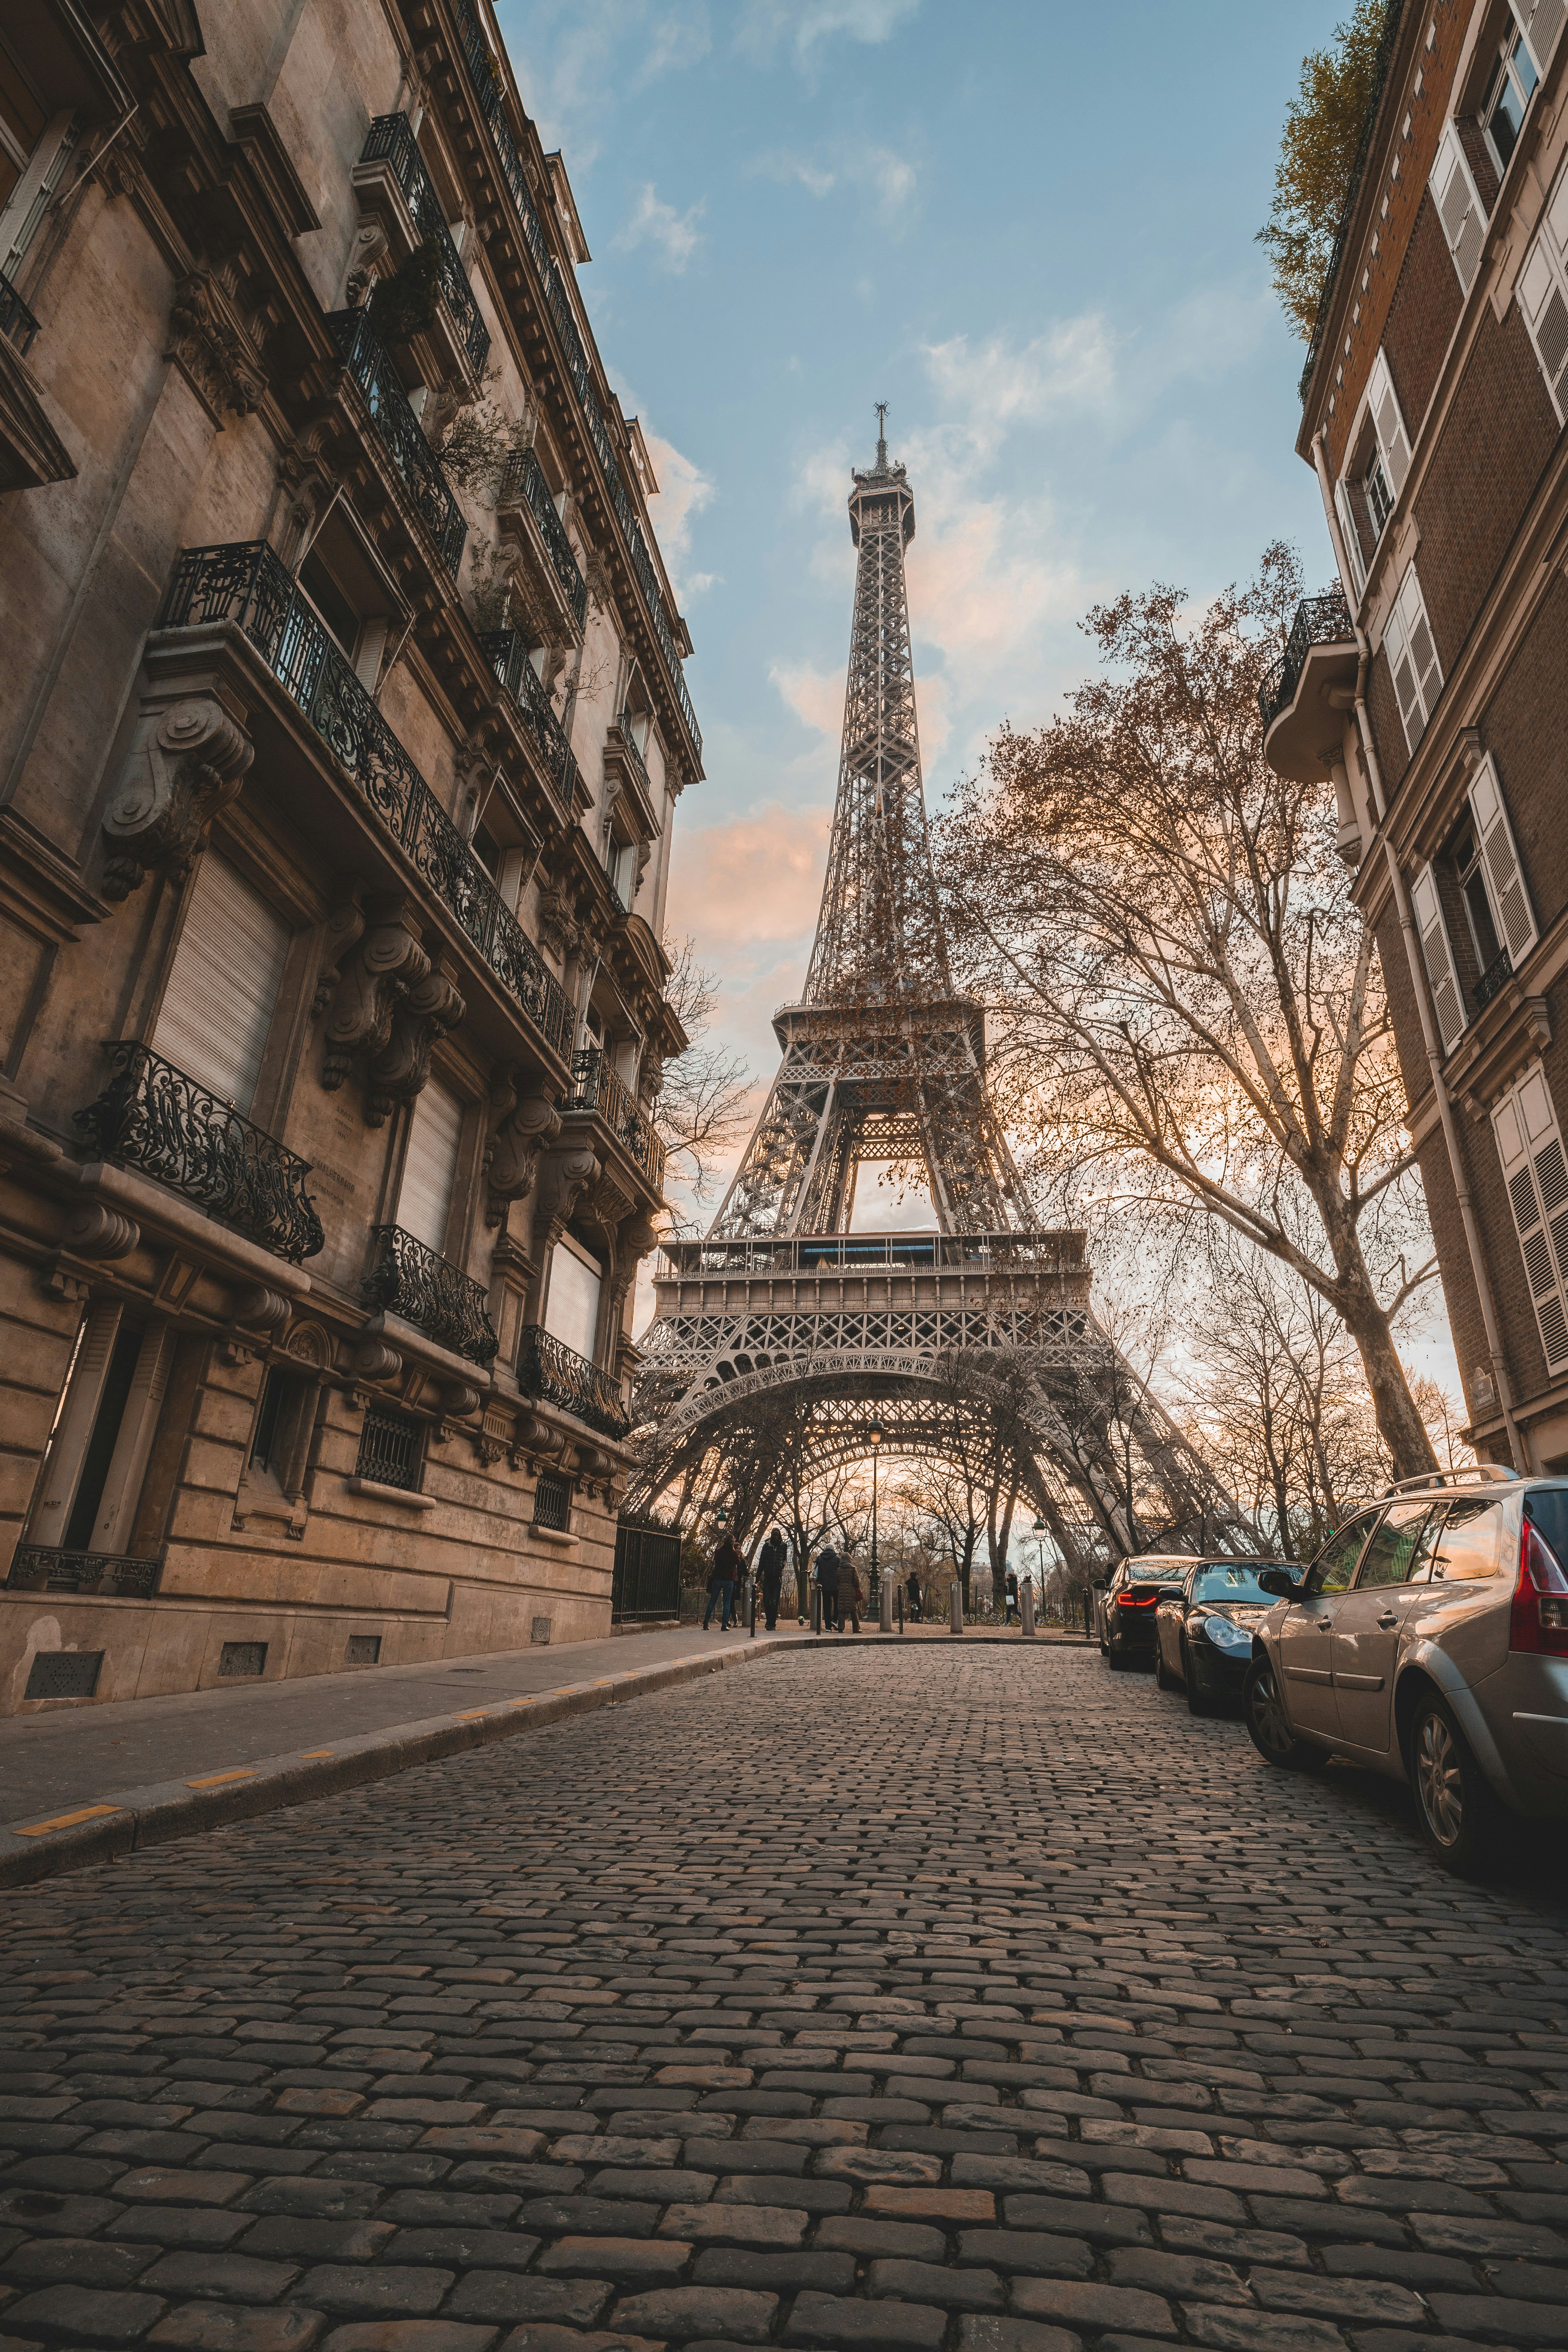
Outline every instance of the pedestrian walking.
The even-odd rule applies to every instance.
[[[860,1605],[862,1594],[856,1569],[848,1558],[841,1559],[837,1603],[837,1630],[842,1631],[846,1607],[851,1614],[854,1633],[858,1634],[860,1629]]]
[[[767,1631],[776,1630],[787,1549],[781,1529],[774,1526],[763,1547],[760,1560],[762,1599]]]
[[[837,1626],[839,1585],[842,1562],[830,1542],[826,1544],[816,1558],[815,1574],[822,1600],[822,1621],[825,1631],[835,1631]]]
[[[1006,1573],[1005,1582],[1005,1626],[1017,1618],[1021,1624],[1021,1617],[1019,1613],[1019,1586],[1016,1573],[1010,1567]]]
[[[908,1577],[906,1586],[906,1597],[907,1606],[910,1618],[917,1622],[922,1618],[922,1612],[919,1582],[917,1574],[912,1569]]]
[[[738,1579],[742,1564],[731,1538],[727,1534],[716,1552],[708,1583],[708,1599],[701,1629],[708,1630],[716,1602],[721,1604],[721,1632],[729,1629]]]

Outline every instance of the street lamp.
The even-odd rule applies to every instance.
[[[879,1425],[873,1425],[867,1434],[872,1452],[873,1475],[872,1518],[872,1546],[870,1577],[871,1595],[879,1594],[878,1559],[878,1479],[879,1448],[883,1440],[884,1433]]]
[[[1037,1559],[1039,1572],[1039,1583],[1040,1603],[1043,1611],[1045,1599],[1044,1541],[1047,1531],[1047,1523],[1038,1516],[1033,1525],[1032,1531],[1037,1538]]]

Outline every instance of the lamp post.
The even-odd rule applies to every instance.
[[[1045,1595],[1044,1554],[1044,1540],[1047,1531],[1047,1523],[1038,1516],[1033,1525],[1032,1531],[1037,1540],[1037,1560],[1039,1574],[1039,1590],[1042,1610]]]
[[[872,1452],[873,1479],[872,1515],[872,1540],[870,1579],[871,1591],[879,1595],[878,1549],[878,1483],[879,1448],[883,1440],[883,1433],[879,1426],[874,1424],[867,1433]],[[868,1602],[871,1596],[868,1592]]]

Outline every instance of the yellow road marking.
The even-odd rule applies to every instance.
[[[18,1829],[15,1833],[28,1836],[39,1835],[74,1825],[89,1819],[112,1813],[124,1809],[110,1804],[96,1804]]]
[[[303,1758],[326,1758],[331,1756],[336,1752],[329,1748],[321,1749],[300,1752]]]
[[[195,1789],[204,1789],[246,1777],[255,1777],[253,1768],[232,1768],[218,1773],[186,1781],[186,1786]]]
[[[489,1711],[487,1707],[479,1709],[462,1711],[457,1719],[470,1719],[485,1716]]]

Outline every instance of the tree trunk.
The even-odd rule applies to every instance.
[[[1395,1480],[1410,1478],[1436,1471],[1436,1456],[1411,1392],[1391,1334],[1390,1318],[1378,1303],[1365,1264],[1359,1234],[1335,1186],[1326,1201],[1308,1173],[1339,1277],[1331,1301],[1360,1355],[1372,1397],[1378,1428],[1393,1463]]]

